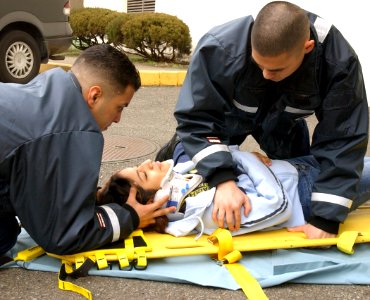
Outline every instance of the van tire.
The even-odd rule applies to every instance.
[[[0,37],[0,82],[27,83],[39,73],[41,59],[41,54],[36,40],[28,33],[18,30],[15,30],[7,32]]]

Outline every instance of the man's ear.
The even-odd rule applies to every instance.
[[[315,45],[315,41],[313,40],[307,40],[304,45],[305,50],[305,54],[306,54],[310,53],[313,49]]]
[[[100,86],[92,86],[87,90],[85,99],[89,107],[90,108],[94,107],[96,103],[99,99],[102,94],[102,91]]]

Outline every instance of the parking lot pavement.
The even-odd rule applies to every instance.
[[[175,130],[176,122],[172,114],[180,88],[176,87],[142,87],[135,96],[128,108],[124,110],[121,122],[112,126],[105,134],[106,136],[115,135],[142,139],[158,148],[170,139]],[[205,287],[188,284],[181,284],[143,280],[94,276],[78,279],[76,283],[88,289],[93,293],[94,299],[139,299],[143,300],[172,299],[180,300],[185,299],[236,299],[245,299],[244,293],[240,290],[235,291]],[[77,294],[58,290],[57,273],[24,270],[19,268],[0,270],[0,299],[56,299],[60,300],[83,299]],[[270,300],[319,299],[370,299],[370,286],[338,285],[285,284],[275,287],[263,289]],[[104,182],[112,173],[128,165],[139,162],[146,158],[154,158],[155,152],[137,157],[132,155],[131,159],[111,162],[102,162],[100,182]],[[241,147],[246,150],[256,150],[257,146],[253,141],[249,140]],[[313,127],[315,123],[314,119],[308,118],[309,126]]]

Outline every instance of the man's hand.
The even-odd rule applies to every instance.
[[[336,235],[324,231],[310,224],[305,224],[305,225],[289,228],[288,227],[288,231],[293,232],[303,232],[309,240],[310,239],[315,239],[332,238],[336,237]]]
[[[241,207],[244,206],[244,215],[247,217],[251,209],[249,199],[239,188],[234,181],[230,180],[220,184],[217,187],[214,199],[214,206],[213,210],[212,215],[214,221],[220,228],[224,227],[225,220],[226,218],[227,227],[232,231],[240,229],[241,215]]]
[[[144,228],[150,225],[155,223],[155,218],[161,216],[162,216],[175,211],[176,207],[173,206],[168,208],[161,208],[168,200],[168,195],[159,200],[149,204],[143,205],[136,201],[136,196],[137,190],[135,187],[131,187],[129,196],[127,202],[137,213],[139,217],[139,224],[138,228]]]

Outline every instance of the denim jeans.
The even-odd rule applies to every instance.
[[[178,142],[174,150],[173,155],[174,165],[176,165],[178,163],[182,163],[190,160],[189,156],[185,153],[184,147],[182,143],[183,142]]]
[[[311,214],[311,198],[312,188],[315,181],[320,171],[320,167],[316,159],[312,156],[306,156],[302,157],[294,158],[286,160],[296,167],[299,175],[298,189],[300,200],[303,210],[305,218],[308,219]],[[370,157],[364,157],[364,167],[362,175],[360,179],[358,188],[358,192],[349,211],[353,211],[368,200],[370,199]]]

